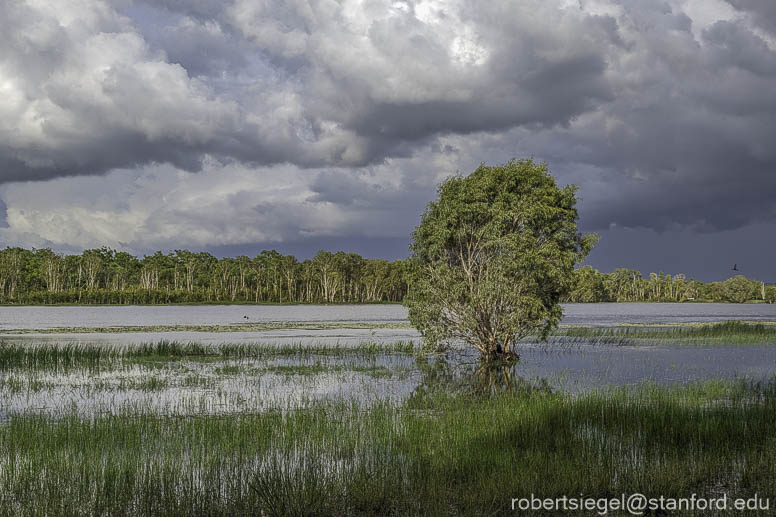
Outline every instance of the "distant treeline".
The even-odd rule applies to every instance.
[[[178,250],[169,254],[158,252],[141,258],[106,248],[85,250],[81,255],[61,255],[46,249],[7,248],[0,251],[0,303],[41,304],[68,303],[99,304],[141,304],[243,302],[262,303],[337,303],[400,302],[407,291],[405,268],[408,262],[367,259],[353,253],[319,251],[312,260],[299,261],[294,256],[281,254],[275,251],[264,251],[255,257],[217,258],[209,253]]]
[[[160,252],[140,258],[107,248],[86,250],[78,255],[61,255],[47,249],[6,248],[0,251],[0,304],[154,304],[177,303],[372,303],[401,301],[410,288],[410,260],[366,259],[354,253],[319,251],[314,258],[300,261],[293,256],[266,250],[254,257],[217,258],[209,253],[178,250],[168,254]],[[636,270],[618,269],[611,273],[601,273],[589,266],[576,269],[576,287],[563,302],[672,301],[718,301],[741,302],[752,300],[775,301],[776,288],[738,275],[723,282],[701,283],[681,275],[650,274],[648,279]]]
[[[648,278],[643,277],[640,271],[620,268],[611,273],[602,273],[589,266],[583,266],[575,271],[576,279],[576,286],[565,301],[574,302],[639,302],[643,301],[672,302],[697,301],[742,303],[748,301],[766,301],[772,304],[776,299],[776,286],[767,285],[762,282],[748,279],[742,275],[734,276],[722,282],[713,282],[705,283],[688,278],[683,274],[650,273]]]

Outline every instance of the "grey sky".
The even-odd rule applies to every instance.
[[[458,0],[381,1],[377,0],[131,0],[60,2],[49,0],[8,0],[0,8],[0,245],[47,246],[65,252],[106,245],[136,253],[185,247],[229,254],[271,247],[309,257],[318,247],[341,248],[387,258],[406,257],[408,236],[441,179],[457,172],[468,173],[479,164],[528,156],[547,161],[560,182],[580,184],[582,228],[604,237],[589,262],[605,271],[621,266],[714,279],[726,279],[733,261],[751,277],[776,282],[776,13],[770,0],[581,0],[488,1]]]

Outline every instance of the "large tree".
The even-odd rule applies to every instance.
[[[475,346],[486,360],[517,358],[514,348],[518,340],[530,334],[537,334],[544,340],[563,315],[558,301],[574,286],[574,266],[586,256],[597,238],[593,235],[582,235],[577,231],[576,186],[559,188],[544,163],[535,163],[531,160],[513,160],[501,166],[481,166],[467,177],[453,177],[441,184],[438,190],[439,198],[428,205],[413,235],[412,256],[414,280],[405,302],[409,309],[410,322],[422,333],[427,346],[441,347],[456,339],[461,339]]]
[[[726,301],[734,303],[743,303],[750,299],[754,298],[755,287],[752,281],[751,281],[741,274],[727,279],[727,280],[722,283],[721,288],[722,294]]]

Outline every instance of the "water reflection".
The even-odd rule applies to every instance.
[[[518,365],[514,363],[483,363],[476,368],[471,377],[471,384],[473,392],[483,395],[492,395],[498,393],[509,393],[517,395],[528,395],[538,392],[549,394],[552,390],[550,385],[546,378],[530,379],[518,374]]]
[[[96,415],[101,413],[146,412],[171,415],[252,413],[270,410],[291,410],[321,403],[357,402],[368,405],[380,402],[401,404],[413,397],[442,391],[484,396],[500,393],[564,392],[572,394],[609,386],[635,386],[647,382],[664,385],[686,384],[709,379],[747,379],[754,382],[767,381],[776,374],[776,346],[762,345],[732,346],[577,346],[523,345],[520,363],[484,365],[474,350],[454,350],[445,355],[417,355],[410,353],[361,353],[351,348],[328,354],[303,351],[264,358],[211,356],[203,357],[113,357],[96,362],[73,355],[67,362],[11,356],[0,362],[0,416],[27,413]]]
[[[518,396],[530,395],[538,392],[548,394],[553,392],[552,387],[546,378],[537,377],[533,378],[523,375],[519,367],[519,362],[506,362],[462,361],[460,357],[438,357],[430,360],[422,357],[417,359],[418,368],[422,375],[420,382],[413,392],[413,397],[422,397],[427,394],[440,391],[477,396],[490,396],[501,393],[509,393]]]
[[[369,405],[377,401],[398,403],[406,398],[416,385],[413,356],[406,354],[375,354],[334,356],[310,354],[302,356],[290,355],[264,359],[246,358],[153,359],[116,357],[96,365],[89,361],[34,365],[26,361],[0,367],[0,409],[7,414],[45,414],[50,416],[148,413],[177,416],[212,414],[223,415],[297,409],[320,403],[338,403],[352,400]]]

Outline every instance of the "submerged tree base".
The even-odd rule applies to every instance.
[[[486,354],[483,354],[483,360],[487,363],[493,366],[506,365],[514,365],[520,361],[520,356],[515,352],[511,351],[505,351],[501,349],[493,350]]]

